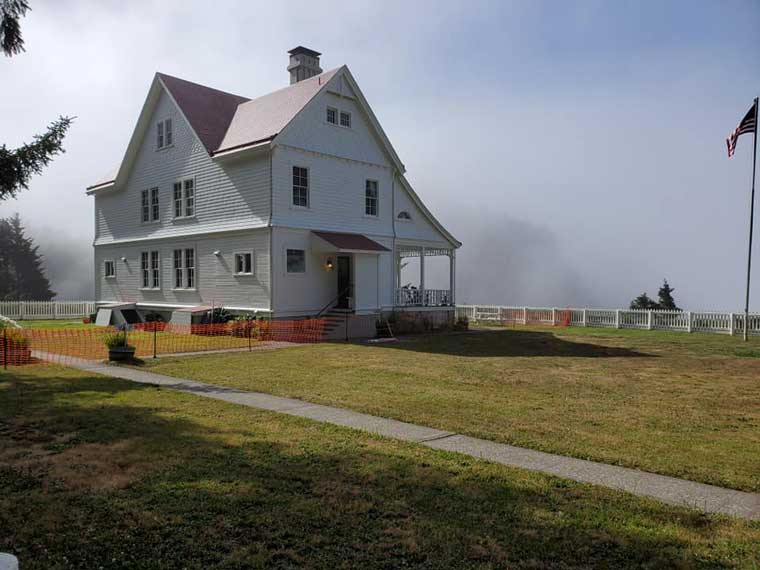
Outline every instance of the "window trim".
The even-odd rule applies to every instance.
[[[104,266],[104,279],[116,279],[116,265],[115,260],[111,259],[103,260]],[[107,270],[108,264],[110,264],[113,271],[110,275]]]
[[[196,291],[198,287],[198,259],[197,250],[194,245],[193,247],[178,247],[172,248],[172,290],[177,291]],[[193,251],[193,265],[191,268],[187,264],[187,251]],[[193,269],[192,286],[188,286],[189,275],[188,270]],[[176,264],[176,253],[180,251],[180,268]],[[177,271],[179,271],[181,286],[177,286]]]
[[[155,123],[156,130],[155,133],[156,138],[155,141],[155,150],[158,151],[173,147],[174,145],[174,134],[172,117],[165,117]],[[167,142],[167,133],[170,133],[171,142]],[[167,130],[167,123],[171,127]],[[160,139],[161,144],[158,143]]]
[[[161,255],[160,250],[147,250],[143,251],[140,251],[139,261],[140,269],[140,283],[139,290],[150,291],[161,290]],[[143,266],[143,254],[147,254],[147,268]],[[148,281],[149,285],[145,286],[145,273],[147,270]],[[155,254],[156,262],[156,268],[153,267],[153,254]],[[152,284],[156,282],[156,276],[158,283],[157,287]]]
[[[375,219],[380,217],[380,211],[379,207],[380,201],[380,192],[379,181],[375,179],[365,179],[364,209],[364,217],[371,218]],[[369,189],[368,186],[369,183],[374,183],[375,193],[374,199],[375,201],[375,213],[373,214],[367,212],[367,200],[369,199],[368,192]]]
[[[290,200],[290,207],[294,209],[307,210],[311,209],[311,180],[310,167],[293,164],[290,170],[291,187]],[[302,169],[306,171],[306,205],[294,204],[294,197],[295,183],[293,179],[295,175],[294,170],[297,168]]]
[[[233,274],[236,276],[253,276],[255,273],[255,259],[253,250],[248,251],[237,251],[233,252]],[[237,272],[237,256],[244,256],[246,255],[250,255],[250,272]],[[245,263],[243,263],[243,268],[245,268]]]
[[[328,105],[326,109],[325,121],[329,124],[335,126],[339,126],[339,115],[340,111],[336,107]],[[334,121],[329,121],[329,115],[330,111],[334,111]]]
[[[351,118],[352,113],[349,111],[340,110],[339,115],[338,126],[348,129],[352,129],[352,116]],[[348,124],[346,125],[343,124],[343,117],[344,115],[348,117]]]
[[[411,215],[408,211],[409,210],[400,210],[396,215],[396,220],[400,222],[407,223],[409,223],[413,221],[413,219]],[[401,217],[400,218],[401,214],[406,214],[407,217]]]
[[[197,176],[187,176],[185,177],[177,178],[172,182],[171,189],[171,204],[172,220],[175,221],[189,220],[197,218]],[[192,197],[193,203],[193,213],[190,215],[186,215],[187,209],[187,195],[185,186],[185,182],[191,180],[193,193]],[[182,215],[178,216],[176,214],[176,208],[175,187],[178,183],[180,185],[181,199],[180,197]]]
[[[308,261],[307,248],[300,246],[290,246],[286,245],[284,248],[284,258],[285,263],[284,266],[285,272],[284,270],[285,275],[290,276],[305,276],[308,272]],[[288,251],[299,251],[303,252],[304,264],[304,270],[299,272],[292,272],[288,270]]]

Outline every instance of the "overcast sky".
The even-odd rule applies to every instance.
[[[676,300],[686,308],[741,309],[745,280],[752,137],[741,138],[735,158],[727,159],[724,140],[760,92],[760,3],[752,0],[713,1],[447,2],[230,2],[226,1],[92,2],[31,0],[32,10],[21,24],[28,51],[13,58],[0,58],[0,141],[14,148],[62,113],[78,117],[65,143],[67,150],[18,199],[0,203],[0,217],[19,212],[45,253],[56,288],[63,297],[90,295],[93,206],[83,189],[119,164],[156,70],[252,98],[288,84],[286,50],[300,44],[321,51],[324,70],[348,64],[406,166],[412,184],[438,218],[464,243],[458,258],[459,301],[511,304],[620,306],[645,289],[653,296],[665,276],[676,289]],[[760,250],[757,246],[753,293],[756,311],[760,306]]]

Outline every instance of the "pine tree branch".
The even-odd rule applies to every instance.
[[[24,42],[22,37],[19,23],[19,19],[25,16],[27,11],[30,9],[27,0],[0,0],[0,47],[6,56],[10,57],[24,51]]]
[[[22,189],[28,189],[29,180],[33,174],[39,174],[49,163],[55,155],[65,152],[62,145],[63,140],[74,118],[70,117],[61,117],[56,121],[52,122],[44,135],[36,135],[33,143],[25,144],[15,150],[10,150],[4,145],[0,146],[0,201],[14,197]]]

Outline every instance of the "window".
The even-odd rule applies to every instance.
[[[174,218],[180,218],[193,217],[195,213],[194,200],[194,178],[189,178],[173,183],[173,190]]]
[[[292,203],[294,206],[305,207],[309,208],[308,168],[294,166],[292,169],[293,177],[293,188]]]
[[[373,180],[366,180],[365,187],[365,214],[368,216],[378,216],[378,182]]]
[[[156,124],[156,148],[161,149],[173,145],[173,136],[172,119],[168,117],[167,119],[160,121]]]
[[[174,249],[173,254],[174,280],[174,289],[195,289],[195,251],[191,248],[186,249]]]
[[[338,113],[337,109],[330,107],[328,107],[326,113],[326,119],[328,123],[332,124],[337,125],[338,120],[337,117]]]
[[[112,260],[105,260],[104,263],[104,278],[116,278],[115,262]]]
[[[143,289],[160,289],[160,274],[159,251],[151,251],[149,252],[141,252],[141,269],[142,277],[141,284]]]
[[[340,114],[340,126],[350,128],[351,126],[351,115],[349,112],[341,111]]]
[[[411,221],[411,215],[406,211],[401,211],[397,216],[398,220]]]
[[[286,249],[286,259],[287,273],[305,273],[306,269],[305,251],[300,249]]]
[[[235,274],[240,275],[253,275],[253,254],[249,251],[244,253],[234,253],[234,260]]]
[[[159,189],[155,187],[148,190],[143,190],[141,196],[141,219],[144,224],[152,221],[158,221],[160,216]]]

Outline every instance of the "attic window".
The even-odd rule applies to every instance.
[[[350,128],[351,126],[351,115],[349,112],[341,111],[340,114],[340,126]]]
[[[156,124],[157,145],[156,148],[160,149],[172,146],[173,142],[173,134],[172,119],[168,117],[167,119],[160,121]]]
[[[337,117],[338,113],[337,109],[330,107],[328,107],[326,113],[326,121],[331,124],[337,124]]]
[[[398,220],[411,221],[411,215],[406,211],[401,211],[397,216]]]

